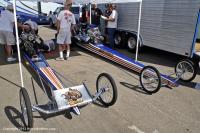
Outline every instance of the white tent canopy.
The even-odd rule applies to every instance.
[[[137,62],[138,55],[139,39],[140,39],[139,34],[140,36],[140,26],[141,16],[142,0],[71,0],[75,3],[80,4],[90,4],[90,11],[91,9],[91,4],[97,4],[114,3],[140,3],[139,10],[138,28],[137,35],[137,41],[136,54],[135,59]],[[15,28],[17,41],[15,42],[17,42],[18,56],[20,72],[21,82],[22,87],[24,87],[23,78],[21,63],[21,57],[19,45],[19,41],[17,25],[17,21],[16,17],[15,17]],[[26,0],[29,1],[36,1],[40,2],[38,1],[45,2],[57,2],[62,3],[66,1],[67,0]],[[14,11],[14,15],[16,16],[16,1],[17,0],[13,0]],[[91,18],[91,13],[90,16]]]
[[[140,2],[143,0],[74,0],[74,2],[82,4],[88,4],[89,3],[93,4],[97,4],[112,3],[128,3],[132,2],[130,3],[136,2]]]
[[[129,3],[138,2],[142,2],[142,0],[73,0],[73,2],[81,4],[90,4],[88,3],[93,4],[97,4],[112,3]],[[65,1],[66,0],[27,0],[30,1],[35,1],[50,2],[60,2],[61,3]]]

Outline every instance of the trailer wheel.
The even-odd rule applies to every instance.
[[[20,91],[20,95],[19,93],[20,97],[20,104],[22,113],[23,121],[25,128],[25,130],[31,130],[29,129],[33,127],[33,116],[31,104],[30,99],[27,92],[25,88],[21,88]]]
[[[193,80],[196,76],[197,72],[197,69],[194,63],[195,62],[190,61],[192,60],[186,59],[184,59],[180,61],[176,64],[175,68],[175,72],[178,78],[182,81],[189,82]]]
[[[122,42],[122,38],[120,34],[121,33],[116,33],[114,37],[115,46],[118,47],[120,47]]]
[[[159,72],[155,67],[151,66],[145,66],[142,70],[140,74],[140,83],[144,91],[148,93],[148,94],[152,94],[158,92],[161,87],[161,77]]]
[[[129,38],[128,36],[127,42],[127,46],[130,51],[131,49],[131,51],[136,49],[137,45],[137,40],[134,36],[130,36]]]
[[[115,104],[117,99],[117,88],[115,83],[113,79],[110,75],[106,73],[103,73],[99,75],[96,82],[96,88],[98,93],[101,89],[102,90],[102,94],[99,97],[100,102],[105,106],[107,106],[105,107],[111,106]]]

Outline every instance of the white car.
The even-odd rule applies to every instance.
[[[59,15],[60,11],[61,11],[65,8],[63,6],[61,7],[57,7],[55,11],[51,14],[48,15],[48,19],[51,27],[54,27],[56,23],[58,15]],[[75,16],[76,22],[78,23],[82,15],[82,5],[72,5],[71,10],[72,12]]]

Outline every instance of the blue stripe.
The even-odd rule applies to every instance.
[[[45,63],[47,66],[47,67],[51,67],[50,66],[46,60],[43,54],[40,52],[39,55],[41,59],[42,57],[42,59]]]
[[[44,15],[35,13],[31,11],[25,9],[16,5],[17,8],[17,15],[21,15],[20,16],[22,19],[22,21],[28,21],[26,20],[31,19],[33,21],[37,22],[39,24],[44,23],[48,23],[48,20],[45,18],[48,18]],[[10,2],[6,0],[3,0],[8,3],[6,4],[11,4],[12,6],[12,2]],[[19,11],[18,9],[22,9],[22,11]],[[30,10],[32,10],[31,8]]]
[[[38,14],[37,16],[35,15],[29,14],[19,11],[17,11],[17,15],[25,16],[30,17],[38,18]]]
[[[192,48],[191,52],[192,52],[190,57],[192,58],[194,54],[195,50],[196,38],[197,40],[198,33],[198,29],[200,22],[200,8],[199,10],[197,20],[195,31],[192,44]]]
[[[23,8],[16,5],[16,7],[28,12],[32,14],[39,15],[37,14]],[[10,2],[5,0],[3,1],[7,2],[12,5],[12,2]]]

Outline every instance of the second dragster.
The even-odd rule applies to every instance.
[[[110,48],[102,43],[104,38],[101,34],[98,28],[93,25],[80,24],[78,29],[79,29],[74,37],[74,42],[80,47],[100,56],[118,64],[122,66],[140,74],[140,83],[144,91],[151,94],[157,92],[163,85],[171,87],[177,87],[178,85],[177,80],[179,80],[182,74],[183,76],[184,72],[182,72],[176,73],[177,78],[175,78],[175,79],[163,74],[160,74],[158,70],[155,67],[151,66],[146,66],[139,62],[122,54],[119,52]]]

